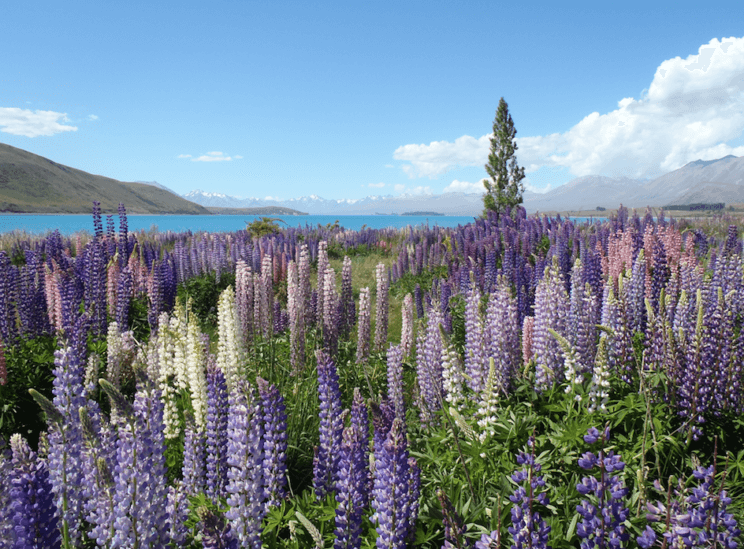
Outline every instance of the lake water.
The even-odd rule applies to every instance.
[[[281,219],[285,222],[277,224],[283,227],[311,226],[332,224],[337,220],[342,227],[352,230],[359,230],[363,227],[378,229],[391,227],[402,228],[410,225],[415,228],[424,225],[446,227],[455,227],[473,222],[474,216],[429,216],[359,215],[308,215],[306,216],[268,216]],[[262,216],[244,215],[129,215],[127,218],[129,231],[157,229],[162,232],[170,231],[177,232],[187,231],[230,232],[244,229],[248,223]],[[0,234],[20,230],[30,233],[42,234],[57,229],[66,236],[80,231],[94,232],[92,215],[15,215],[0,215]],[[571,218],[575,222],[582,223],[590,218]],[[118,215],[114,215],[115,227],[118,232]],[[104,231],[106,230],[106,216],[102,216]],[[600,221],[601,217],[593,220]]]
[[[359,230],[364,226],[377,229],[390,227],[401,228],[411,225],[415,227],[427,224],[431,227],[437,225],[441,227],[453,227],[473,222],[474,216],[429,216],[353,215],[308,215],[306,216],[267,216],[285,221],[276,223],[282,227],[312,226],[332,224],[337,220],[342,227],[352,230]],[[188,231],[229,232],[245,229],[246,224],[262,216],[244,215],[127,215],[128,231],[149,230],[156,227],[161,232],[169,231],[178,232]],[[90,233],[94,231],[92,215],[15,215],[0,215],[0,233],[21,230],[31,233],[43,233],[57,229],[63,234],[68,235],[80,231],[86,231]],[[114,215],[115,227],[118,232],[118,215]],[[102,216],[104,231],[106,230],[106,215]]]

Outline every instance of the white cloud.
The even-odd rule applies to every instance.
[[[639,99],[628,97],[618,100],[618,108],[605,114],[593,112],[564,133],[517,138],[517,160],[528,174],[542,167],[566,167],[575,176],[595,174],[634,177],[654,177],[680,167],[690,161],[698,159],[709,160],[730,154],[744,156],[744,146],[732,147],[725,143],[741,136],[744,131],[744,37],[715,39],[700,47],[697,54],[665,60],[658,66],[648,89],[643,91]],[[393,155],[395,159],[407,161],[403,168],[410,177],[435,177],[459,166],[477,166],[485,164],[490,146],[488,135],[477,138],[465,135],[452,142],[440,141],[425,145],[410,144],[397,148]]]
[[[63,124],[60,122],[69,122],[66,113],[60,113],[52,111],[31,110],[16,108],[6,108],[0,107],[0,131],[10,134],[28,137],[49,136],[59,133],[69,131],[77,131],[77,127]]]
[[[474,193],[481,194],[485,194],[485,189],[483,185],[483,179],[473,183],[463,181],[453,180],[452,183],[443,189],[443,193],[452,192]]]
[[[379,183],[370,183],[369,182],[368,187],[375,188],[380,188],[385,187],[385,183],[381,182]]]
[[[212,162],[229,161],[241,159],[244,157],[240,155],[226,156],[223,152],[217,151],[212,151],[197,157],[192,157],[192,155],[186,154],[181,154],[176,158],[191,158],[191,162]]]
[[[524,184],[525,190],[536,193],[540,194],[544,194],[552,190],[552,184],[548,184],[548,185],[542,188],[538,188],[529,183],[526,179],[521,182]]]
[[[86,118],[91,121],[95,121],[99,120],[99,117],[97,115],[91,114]]]
[[[401,192],[405,189],[405,185],[401,184],[397,184],[394,186],[394,190],[397,192]]]

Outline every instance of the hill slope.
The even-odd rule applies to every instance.
[[[126,206],[128,214],[197,214],[210,215],[209,211],[166,190],[147,184],[122,182],[106,177],[95,175],[59,164],[38,155],[4,144],[0,144],[0,211],[38,213],[90,213],[93,200],[99,201],[103,213],[116,212],[120,202]]]

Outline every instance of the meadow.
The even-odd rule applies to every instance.
[[[559,217],[527,216],[522,207],[454,228],[364,229],[356,232],[335,225],[216,233],[128,232],[125,208],[121,205],[118,228],[94,206],[94,234],[0,235],[0,549],[22,547],[351,548],[738,547],[744,507],[744,371],[744,268],[738,227],[725,215],[695,223],[620,209],[604,222],[579,224]]]

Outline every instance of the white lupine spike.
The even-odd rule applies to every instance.
[[[236,387],[239,376],[240,355],[239,351],[235,304],[235,295],[233,289],[230,285],[221,293],[218,303],[218,334],[217,365],[224,373],[228,387],[228,391],[232,392]]]
[[[187,373],[195,422],[198,428],[202,430],[206,429],[207,391],[207,385],[206,381],[204,349],[201,340],[201,333],[196,318],[195,314],[190,314],[187,330],[186,345],[186,353]]]

